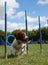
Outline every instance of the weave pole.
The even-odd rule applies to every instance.
[[[7,2],[5,2],[5,57],[7,60],[7,15],[6,8]]]
[[[28,37],[28,31],[27,20],[27,13],[25,9],[25,18],[26,30],[26,34]],[[28,53],[28,39],[26,43],[27,55]]]
[[[40,20],[40,16],[38,16],[39,25],[39,29],[40,41],[39,40],[40,44],[40,52],[42,52],[42,38],[41,29]]]
[[[47,29],[48,27],[48,18],[47,20]]]

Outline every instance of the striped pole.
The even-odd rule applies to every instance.
[[[40,37],[40,52],[42,52],[42,38],[41,29],[40,20],[40,16],[38,16],[39,25],[39,29]]]
[[[27,20],[27,13],[25,9],[25,17],[26,29],[26,34],[28,37],[28,31]],[[28,40],[26,44],[27,53],[28,55]]]
[[[6,8],[7,2],[5,2],[5,57],[7,60],[7,15]]]

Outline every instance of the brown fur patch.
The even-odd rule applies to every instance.
[[[25,38],[26,35],[25,32],[19,31],[15,33],[15,35],[16,39],[22,41],[22,42],[26,42],[28,38]]]

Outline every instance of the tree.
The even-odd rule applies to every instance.
[[[5,32],[1,30],[0,31],[0,36],[4,41],[5,37]]]
[[[43,29],[42,27],[42,38],[44,41],[48,40],[48,30],[45,26]]]

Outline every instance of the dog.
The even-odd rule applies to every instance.
[[[11,50],[11,55],[16,55],[27,54],[26,45],[27,39],[28,41],[28,36],[25,35],[27,34],[23,33],[25,32],[19,31],[14,34],[15,38],[13,42],[12,41]]]

